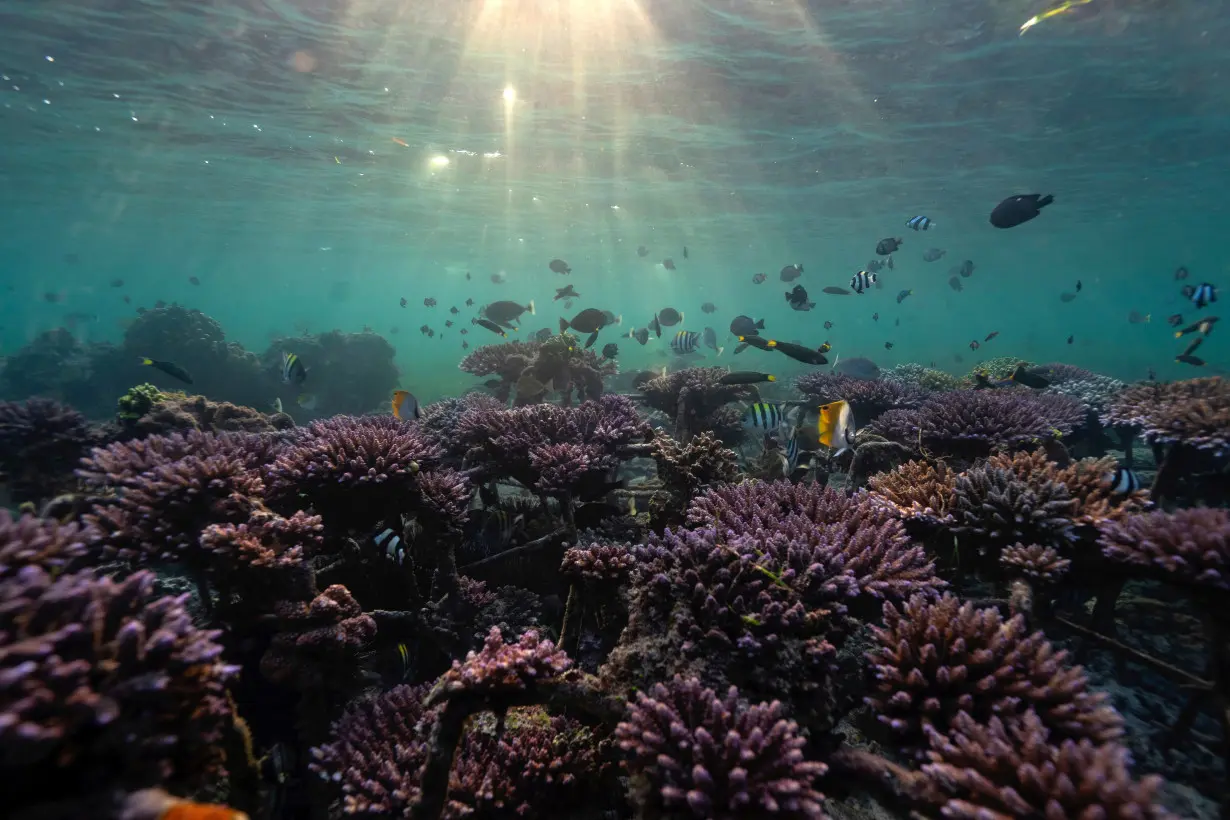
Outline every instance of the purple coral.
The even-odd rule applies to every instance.
[[[1107,559],[1150,571],[1153,577],[1161,577],[1172,582],[1212,590],[1230,590],[1230,511],[1219,508],[1193,508],[1125,517],[1119,521],[1107,520],[1099,523],[1099,545]]]
[[[560,570],[562,576],[572,581],[585,581],[595,585],[616,586],[626,583],[635,564],[635,558],[631,550],[627,545],[593,543],[587,547],[570,548],[564,554]]]
[[[417,519],[438,533],[462,531],[468,519],[473,490],[465,475],[450,469],[439,469],[420,474],[418,484],[420,496],[420,514]]]
[[[82,460],[76,474],[87,487],[95,490],[118,489],[126,490],[141,486],[143,474],[159,466],[169,464],[188,456],[203,458],[226,456],[236,460],[245,468],[254,469],[272,460],[288,440],[293,440],[295,433],[255,434],[235,432],[209,433],[192,430],[182,434],[156,435],[141,439],[119,442],[93,449],[90,455]]]
[[[723,384],[721,380],[728,374],[724,368],[688,368],[652,379],[644,383],[641,388],[644,399],[648,405],[670,417],[682,439],[699,432],[709,431],[726,441],[737,440],[743,433],[736,420],[734,424],[722,412],[726,404],[756,399],[758,393],[754,387]]]
[[[1076,513],[1077,501],[1071,497],[1065,484],[1048,478],[1030,479],[1021,477],[1010,469],[985,464],[957,477],[955,487],[955,500],[952,512],[954,533],[976,537],[982,550],[1018,542],[1058,545],[1073,541],[1076,537],[1073,519]]]
[[[37,566],[55,575],[64,571],[88,553],[91,544],[99,535],[91,528],[73,523],[62,524],[54,520],[25,515],[15,520],[7,509],[0,508],[0,582],[10,579],[26,566]]]
[[[430,437],[450,454],[459,457],[465,455],[465,446],[458,441],[458,426],[462,417],[467,411],[474,410],[498,411],[504,409],[505,404],[489,395],[478,392],[471,392],[459,397],[451,397],[423,406],[419,425]]]
[[[533,489],[549,494],[571,495],[580,482],[592,468],[593,463],[601,458],[600,452],[581,444],[573,443],[559,443],[534,447],[529,452],[530,467],[537,472],[539,477]]]
[[[926,727],[946,733],[958,712],[967,712],[979,720],[1034,709],[1054,736],[1063,739],[1089,739],[1099,744],[1117,739],[1123,732],[1122,718],[1107,703],[1105,694],[1091,692],[1082,668],[1066,666],[1067,652],[1056,651],[1041,632],[1029,633],[1021,615],[1005,621],[996,608],[978,609],[948,594],[937,600],[915,596],[900,609],[887,602],[884,606],[884,627],[871,627],[879,647],[868,653],[875,674],[875,694],[865,699],[880,719],[909,744],[920,744]]]
[[[541,639],[535,630],[527,630],[516,643],[506,644],[498,627],[492,627],[481,651],[468,653],[464,662],[454,661],[452,668],[441,677],[436,690],[440,695],[461,694],[480,696],[492,696],[521,691],[531,687],[537,681],[558,677],[571,667],[571,661],[565,653],[556,649],[551,641]]]
[[[928,396],[928,392],[912,384],[884,379],[864,380],[840,374],[815,371],[797,378],[795,387],[810,400],[820,404],[843,400],[849,403],[857,424],[861,427],[888,410],[918,408]]]
[[[261,671],[272,682],[292,685],[301,691],[343,688],[348,684],[357,666],[357,656],[376,634],[376,623],[363,610],[344,585],[332,585],[308,603],[300,601],[279,602],[275,607],[280,629],[260,662]]]
[[[0,402],[0,469],[15,501],[36,501],[54,495],[71,475],[74,466],[91,442],[91,432],[84,416],[70,407],[48,399],[34,398],[22,403]]]
[[[29,565],[0,581],[0,726],[0,767],[6,774],[6,810],[20,810],[23,801],[46,801],[48,784],[55,784],[56,797],[76,796],[106,784],[110,789],[139,789],[171,780],[192,783],[220,774],[224,762],[222,736],[233,719],[226,688],[238,669],[221,663],[217,632],[197,629],[185,607],[185,598],[155,598],[153,574],[139,571],[120,583],[85,572],[55,576],[38,566]]]
[[[949,734],[929,730],[930,762],[921,768],[928,785],[928,802],[934,803],[944,817],[956,820],[988,820],[992,818],[1116,818],[1123,820],[1165,820],[1172,816],[1158,804],[1163,779],[1154,775],[1135,781],[1130,775],[1128,749],[1114,743],[1098,744],[1086,739],[1051,744],[1046,722],[1030,709],[1018,718],[1004,719],[993,716],[983,725],[964,713],[956,714]]]
[[[276,600],[310,597],[313,581],[307,559],[320,550],[324,528],[319,516],[311,516],[301,511],[286,519],[266,510],[256,510],[244,524],[216,524],[206,527],[200,537],[200,548],[210,554],[212,564],[226,568],[214,577],[218,585],[229,591],[239,591],[241,596],[250,602],[259,601],[272,603]]]
[[[1128,387],[1111,399],[1102,418],[1103,424],[1138,428],[1148,444],[1179,443],[1222,457],[1230,453],[1230,383],[1218,377],[1167,383],[1149,382]]]
[[[1066,573],[1072,562],[1068,559],[1062,558],[1055,549],[1035,544],[1025,545],[1018,543],[1003,550],[1000,557],[1001,564],[1022,575],[1036,582],[1043,583],[1055,583]]]
[[[825,764],[804,760],[805,742],[796,723],[784,718],[782,705],[776,702],[744,706],[739,702],[737,689],[731,687],[723,699],[697,681],[676,678],[668,684],[657,683],[649,694],[638,692],[635,703],[629,704],[627,718],[616,727],[616,738],[629,757],[627,765],[633,775],[634,790],[646,816],[689,816],[738,820],[768,817],[823,819],[822,796],[815,788],[816,781],[827,771]]]

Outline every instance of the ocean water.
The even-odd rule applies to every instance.
[[[521,336],[592,306],[622,315],[624,332],[668,305],[685,312],[684,329],[725,328],[737,313],[765,317],[775,337],[833,344],[834,354],[870,356],[883,367],[912,360],[963,374],[985,355],[1066,361],[1127,380],[1189,376],[1164,317],[1192,312],[1172,274],[1182,264],[1195,282],[1223,283],[1230,103],[1227,3],[1219,1],[1096,0],[1017,34],[1022,22],[1049,6],[1027,0],[988,2],[665,0],[471,0],[467,2],[255,0],[198,3],[74,0],[41,3],[0,1],[0,294],[0,355],[10,354],[42,331],[67,324],[82,341],[119,340],[135,309],[161,300],[199,309],[221,322],[230,339],[260,353],[275,335],[370,328],[394,344],[403,382],[425,401],[466,390],[475,380],[458,371],[467,299],[535,301]],[[824,296],[822,286],[847,284],[886,236],[906,239],[880,289],[850,296]],[[1033,222],[1005,231],[988,225],[989,210],[1008,194],[1053,193],[1056,202]],[[816,309],[790,312],[777,271],[798,261]],[[665,339],[643,347],[625,338],[620,345],[624,370],[663,366]],[[947,286],[951,267],[968,258],[977,266],[959,294]],[[1214,333],[1200,353],[1218,373],[1226,344]],[[552,295],[572,283],[583,297],[568,311]],[[903,227],[917,213],[936,221],[926,234]],[[547,269],[556,256],[573,266],[567,278]],[[1000,336],[974,354],[968,344],[994,331]],[[443,329],[451,305],[462,308],[457,328]],[[1079,280],[1084,290],[1069,304],[1058,299]],[[471,326],[470,344],[498,340]],[[936,263],[921,260],[931,246],[947,251]],[[1128,324],[1131,310],[1153,316],[1148,324]],[[774,358],[781,378],[800,372]]]

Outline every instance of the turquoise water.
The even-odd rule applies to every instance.
[[[395,345],[403,382],[426,402],[476,383],[457,369],[463,336],[442,327],[449,308],[499,299],[536,302],[520,336],[591,306],[621,314],[625,331],[669,305],[684,312],[686,329],[725,328],[736,313],[766,318],[771,334],[871,357],[883,367],[912,360],[964,374],[983,355],[1066,361],[1127,380],[1192,376],[1164,318],[1193,313],[1172,273],[1185,264],[1194,283],[1223,284],[1230,106],[1227,3],[1097,0],[1018,35],[1018,27],[1044,3],[859,1],[533,0],[171,3],[0,1],[0,292],[4,295],[0,355],[7,355],[73,313],[95,314],[72,328],[81,341],[119,341],[136,308],[162,300],[200,309],[220,322],[230,338],[259,353],[278,335],[369,327]],[[884,237],[905,237],[882,289],[859,296],[825,296],[821,287],[846,284]],[[1033,222],[1002,232],[986,222],[991,208],[1008,194],[1053,192],[1057,201]],[[798,261],[816,310],[788,311],[777,271]],[[664,365],[665,338],[645,346],[619,341],[624,370]],[[960,294],[948,288],[949,269],[967,258],[978,266]],[[571,283],[583,296],[570,311],[552,303],[553,289]],[[1215,332],[1200,352],[1219,373],[1226,342]],[[919,213],[935,219],[936,229],[915,234],[903,222]],[[547,270],[554,256],[572,264],[568,278]],[[1058,300],[1079,278],[1085,287],[1071,304]],[[1000,336],[973,354],[967,346],[994,331]],[[470,345],[498,340],[472,326]],[[1131,310],[1153,315],[1149,324],[1128,324]],[[920,257],[931,246],[947,250],[934,264]],[[798,370],[771,359],[782,379]],[[734,360],[752,366],[755,349]]]

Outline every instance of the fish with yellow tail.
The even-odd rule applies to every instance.
[[[418,419],[422,416],[418,401],[410,392],[403,390],[395,390],[392,396],[391,405],[393,415],[398,419]]]
[[[853,449],[856,430],[852,412],[847,401],[841,400],[818,407],[818,441],[828,447],[837,449],[837,454]]]

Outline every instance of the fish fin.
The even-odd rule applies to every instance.
[[[528,311],[531,315],[535,315],[535,304],[533,300],[530,300],[528,304]]]
[[[775,340],[770,340],[766,342],[767,347],[772,349],[777,347],[778,342]]]
[[[685,316],[684,312],[681,311],[679,315],[680,319],[679,320],[681,325],[685,320]]]
[[[1053,203],[1054,199],[1053,195],[1048,194],[1042,197],[1037,200],[1036,207],[1040,209],[1048,205]]]
[[[563,318],[559,318],[559,325],[561,335],[568,330],[569,326],[568,321]]]
[[[717,356],[721,356],[724,350],[724,347],[719,346],[718,348],[717,346]]]
[[[589,337],[585,345],[586,350],[587,349],[591,348],[598,338],[598,332],[593,332]]]
[[[622,314],[616,317],[615,325],[622,325]]]
[[[660,374],[661,377],[665,377],[667,374],[667,366],[663,365],[661,369]]]
[[[763,318],[755,323],[754,327],[758,329],[764,329],[765,325],[764,319]]]
[[[147,357],[141,357],[141,365],[149,366],[153,364],[153,360]]]

